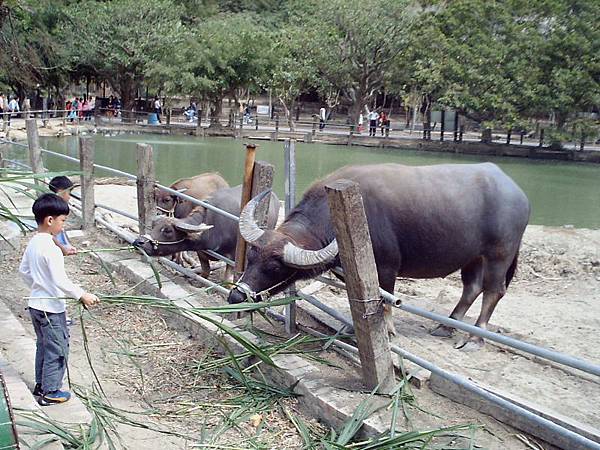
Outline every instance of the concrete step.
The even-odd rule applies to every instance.
[[[4,302],[0,299],[0,350],[5,356],[7,364],[11,366],[31,391],[35,384],[35,341],[33,337],[13,314]],[[43,411],[54,420],[64,423],[90,425],[92,417],[81,401],[74,394],[70,401],[63,404],[44,407]]]
[[[17,432],[20,442],[25,444],[26,447],[30,447],[40,443],[53,436],[49,434],[35,434],[31,428],[21,425],[22,422],[27,421],[23,414],[31,413],[47,417],[44,411],[38,404],[28,387],[19,376],[17,372],[10,366],[2,355],[0,355],[0,371],[4,379],[9,399],[15,418]],[[53,441],[39,448],[45,450],[63,450],[64,446],[59,442]]]

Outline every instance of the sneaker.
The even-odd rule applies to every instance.
[[[42,395],[43,393],[42,388],[40,383],[37,383],[35,386],[32,394],[37,397]]]
[[[68,317],[67,316],[66,321],[67,326],[71,326],[75,324],[75,319]]]
[[[41,406],[45,406],[67,402],[71,396],[70,392],[57,390],[52,392],[47,393],[39,397],[38,402]]]

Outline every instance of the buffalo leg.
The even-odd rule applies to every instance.
[[[463,284],[463,291],[459,302],[450,315],[450,318],[457,320],[462,320],[473,303],[483,290],[483,259],[479,257],[476,261],[464,267],[461,272],[461,277]],[[455,328],[450,326],[440,324],[430,332],[432,335],[442,337],[449,337],[453,335]]]
[[[482,307],[482,311],[475,325],[483,329],[487,329],[488,322],[492,314],[500,299],[504,296],[504,292],[484,292]],[[468,339],[457,347],[466,352],[475,351],[484,346],[484,340],[481,336],[470,335]]]
[[[487,329],[489,321],[500,299],[505,295],[506,289],[505,280],[506,276],[506,272],[510,263],[498,262],[489,262],[484,278],[484,291],[481,311],[475,325],[483,329]],[[481,348],[484,344],[483,338],[474,335],[470,335],[467,341],[458,347],[465,351],[473,351]]]
[[[205,278],[208,278],[210,274],[210,266],[209,261],[205,254],[201,252],[197,252],[197,255],[200,262],[201,268],[201,276]]]
[[[226,264],[225,269],[224,280],[225,282],[233,284],[234,279],[233,281],[234,275],[233,266],[231,266],[228,264]]]
[[[384,302],[383,305],[384,314],[384,318],[389,336],[396,336],[396,331],[394,321],[393,322],[392,306]],[[380,272],[379,277],[380,285],[382,289],[392,294],[394,293],[395,279],[395,272],[386,277],[384,276],[385,280],[382,282],[382,277]]]

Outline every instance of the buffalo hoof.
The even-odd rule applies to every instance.
[[[467,339],[459,343],[455,348],[459,349],[460,351],[468,353],[473,352],[480,350],[484,346],[484,342],[483,338],[472,336]]]
[[[451,337],[454,333],[455,329],[452,327],[440,324],[429,333],[433,336],[440,337]]]

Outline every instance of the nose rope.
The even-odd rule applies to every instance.
[[[297,271],[294,271],[290,276],[278,283],[270,287],[259,292],[254,292],[251,288],[247,283],[243,282],[239,282],[235,284],[235,289],[244,294],[249,298],[254,298],[263,297],[268,298],[271,296],[270,292],[275,289],[281,285],[286,283],[296,275]]]
[[[182,242],[186,240],[185,238],[175,241],[159,241],[155,239],[154,239],[149,235],[143,235],[142,237],[146,239],[150,242],[152,246],[155,251],[157,250],[159,245],[164,245],[177,244]]]
[[[168,217],[174,217],[174,211],[175,207],[171,208],[173,209],[168,210],[157,205],[156,207],[157,209],[158,210],[164,213]]]

